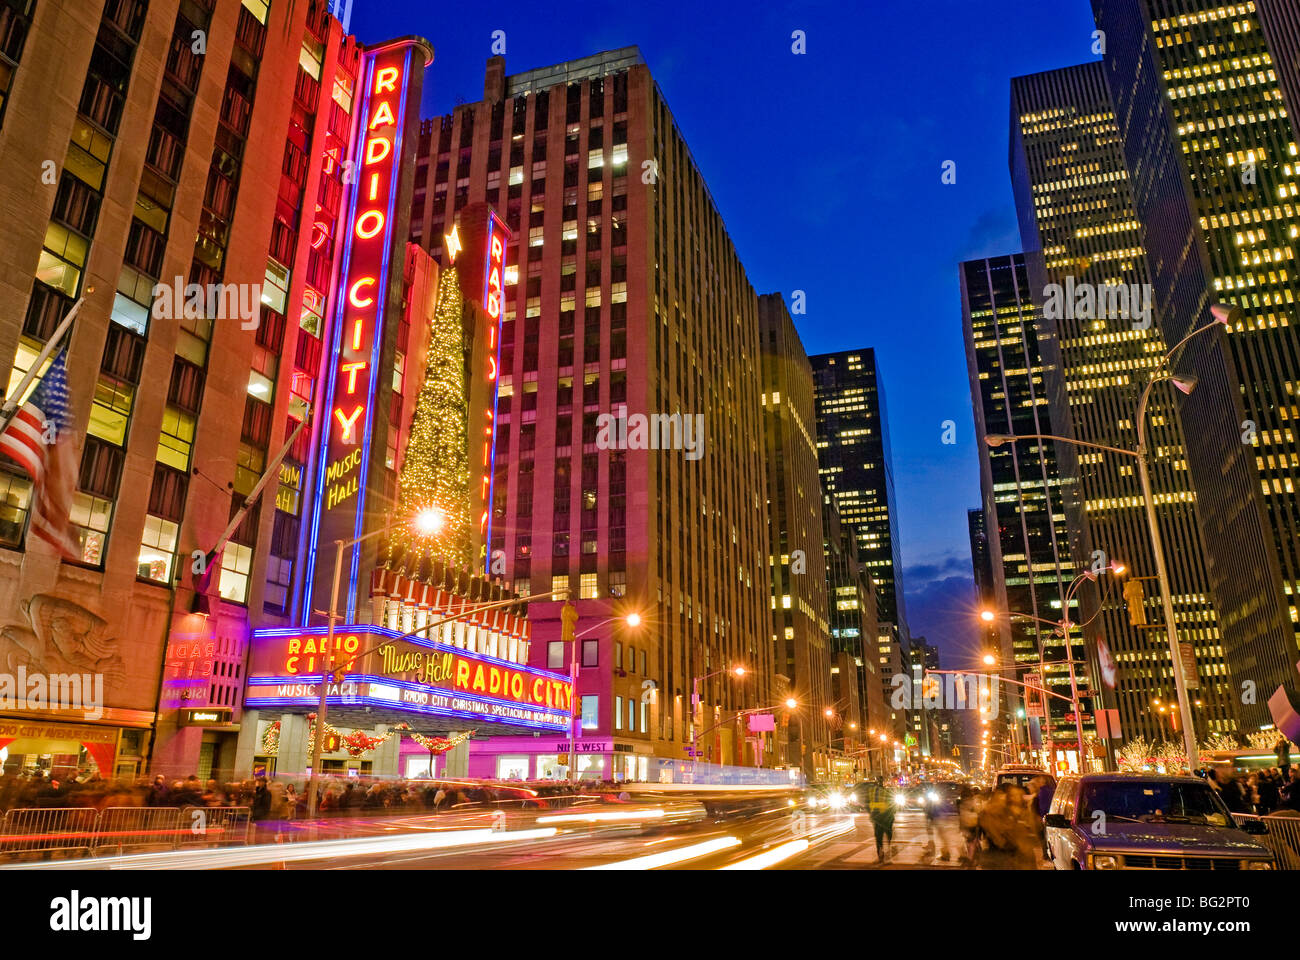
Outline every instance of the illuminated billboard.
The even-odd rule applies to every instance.
[[[520,726],[546,731],[568,731],[572,713],[572,688],[568,677],[421,637],[403,637],[397,631],[371,625],[342,625],[335,630],[335,663],[348,664],[341,682],[331,684],[326,696],[331,706],[384,708],[458,721],[469,720]],[[245,701],[249,708],[316,705],[328,641],[327,628],[304,629],[280,628],[254,631]],[[386,639],[396,642],[379,646]]]
[[[487,317],[487,334],[488,338],[484,369],[490,403],[485,409],[482,444],[480,492],[484,507],[479,521],[484,544],[491,545],[491,519],[495,471],[495,442],[500,354],[500,335],[505,303],[504,281],[509,230],[493,211],[487,216],[486,254],[483,293],[483,307]]]
[[[319,569],[318,544],[361,537],[364,531],[370,473],[383,458],[383,443],[374,446],[376,416],[386,419],[391,386],[382,368],[392,362],[394,333],[385,316],[399,314],[402,304],[391,297],[394,264],[400,273],[409,203],[401,194],[408,129],[418,111],[422,71],[433,56],[424,40],[408,39],[366,50],[360,71],[363,84],[348,170],[349,194],[329,330],[328,353],[322,367],[312,506],[306,544],[307,559],[301,621],[308,624],[314,607],[327,592],[331,569]],[[361,554],[359,545],[344,554],[345,614],[352,619]]]

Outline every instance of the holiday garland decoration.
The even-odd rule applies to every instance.
[[[262,741],[262,751],[264,755],[277,755],[281,730],[281,721],[277,720],[270,724],[263,734]]]
[[[360,757],[363,753],[372,751],[398,732],[392,729],[382,737],[371,737],[363,731],[354,731],[348,735],[331,725],[328,720],[324,722],[327,750],[330,737],[336,738],[339,742],[340,748],[346,750],[349,755],[355,758]],[[307,752],[309,756],[314,753],[317,714],[311,713],[306,716],[310,724],[307,743]]]
[[[393,536],[393,555],[405,555],[407,567],[428,555],[467,569],[473,560],[470,508],[468,437],[468,407],[466,391],[461,291],[456,268],[442,269],[427,354],[425,378],[416,403],[400,474],[401,502],[412,518],[433,513],[441,523],[433,533],[423,533],[407,523],[396,526]]]
[[[463,742],[471,738],[475,731],[471,730],[452,738],[438,737],[428,737],[415,731],[403,730],[404,733],[431,753],[438,755],[444,754]]]

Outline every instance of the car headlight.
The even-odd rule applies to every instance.
[[[828,800],[828,806],[833,809],[842,809],[845,805],[845,799],[842,795],[837,793],[830,796]]]
[[[1112,870],[1118,868],[1118,857],[1110,855],[1092,855],[1092,868],[1098,870]]]
[[[907,802],[907,798],[905,794],[900,793],[895,795],[894,800],[895,804],[899,806],[905,806]]]
[[[933,791],[927,793],[927,799],[932,803],[939,803],[939,797],[937,793]]]
[[[1252,861],[1247,861],[1246,865],[1246,869],[1251,870],[1274,870],[1274,865],[1271,861],[1257,860]]]
[[[850,795],[849,799],[851,803],[855,804],[855,805],[859,803],[858,795],[855,793]]]

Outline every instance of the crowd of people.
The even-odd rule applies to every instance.
[[[161,775],[130,780],[101,778],[97,773],[62,780],[45,776],[21,776],[11,772],[0,776],[0,811],[23,808],[86,807],[98,810],[113,807],[248,807],[254,820],[292,820],[305,817],[307,810],[307,782],[260,777],[233,781],[197,778],[169,779]],[[578,795],[586,796],[619,791],[619,785],[584,780],[580,789],[566,783],[508,786],[455,781],[330,779],[320,781],[319,815],[336,816],[392,812],[441,812],[473,806],[501,806],[536,807],[567,805]]]
[[[1207,774],[1207,781],[1219,795],[1230,812],[1263,815],[1291,810],[1300,815],[1300,767],[1273,767],[1243,775],[1235,775],[1211,769]]]
[[[979,790],[969,785],[963,785],[957,804],[958,821],[963,841],[962,864],[970,868],[999,869],[1037,869],[1042,859],[1044,844],[1042,819],[1050,805],[1053,792],[1050,779],[1038,777],[1030,781],[1027,790],[1014,783],[1003,783],[990,790]]]

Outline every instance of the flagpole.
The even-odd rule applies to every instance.
[[[39,376],[41,368],[70,328],[72,323],[88,295],[94,292],[94,287],[88,287],[83,295],[76,301],[71,309],[56,328],[16,388],[5,400],[0,412],[0,434],[6,429],[18,410],[20,401],[29,386]]]
[[[208,556],[213,558],[220,553],[229,539],[242,522],[246,514],[257,501],[262,491],[287,455],[300,435],[311,419],[311,409],[309,405],[305,416],[280,450],[267,467],[255,486],[250,492],[241,508],[232,519]]]

